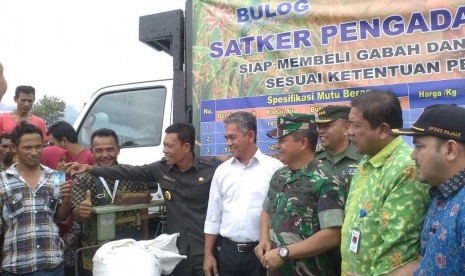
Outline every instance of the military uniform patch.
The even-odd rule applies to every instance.
[[[163,175],[162,177],[167,180],[173,182],[175,182],[175,179],[167,175]]]

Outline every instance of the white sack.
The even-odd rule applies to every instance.
[[[176,245],[176,240],[180,233],[170,235],[163,234],[152,240],[136,241],[132,239],[125,239],[108,242],[98,249],[93,258],[93,276],[125,276],[129,275],[146,276],[158,276],[171,273],[176,266],[181,260],[187,257],[180,255]]]

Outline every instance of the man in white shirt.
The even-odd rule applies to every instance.
[[[257,125],[255,116],[246,112],[236,112],[231,114],[224,120],[225,138],[232,157],[219,166],[215,172],[211,185],[208,207],[204,230],[205,234],[204,271],[207,276],[220,274],[221,276],[236,275],[240,276],[247,275],[253,276],[266,275],[266,271],[254,253],[254,249],[259,239],[259,220],[263,202],[267,194],[270,180],[275,171],[284,165],[278,160],[265,155],[256,146]],[[218,255],[216,260],[214,253],[214,246],[218,246]]]

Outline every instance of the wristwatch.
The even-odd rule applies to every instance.
[[[279,245],[278,251],[278,255],[285,261],[289,259],[289,251],[287,247],[285,246],[287,245],[281,245],[280,247]]]

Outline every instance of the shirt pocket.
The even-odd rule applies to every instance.
[[[165,179],[160,179],[158,183],[161,189],[162,188],[164,190],[172,190],[170,191],[176,190],[175,187],[175,182],[170,181]]]
[[[18,220],[18,219],[25,211],[23,195],[20,193],[13,193],[6,196],[5,201],[4,203],[8,210],[8,217],[14,221]]]
[[[306,236],[310,236],[311,235],[318,230],[314,222],[313,217],[318,215],[313,213],[316,211],[314,199],[308,196],[308,191],[302,190],[300,195],[296,188],[293,193],[287,200],[287,205],[286,209],[289,220],[289,226],[295,234],[296,233]]]
[[[192,197],[193,199],[202,200],[208,201],[210,189],[210,182],[206,183],[199,183],[194,187],[192,189]]]

